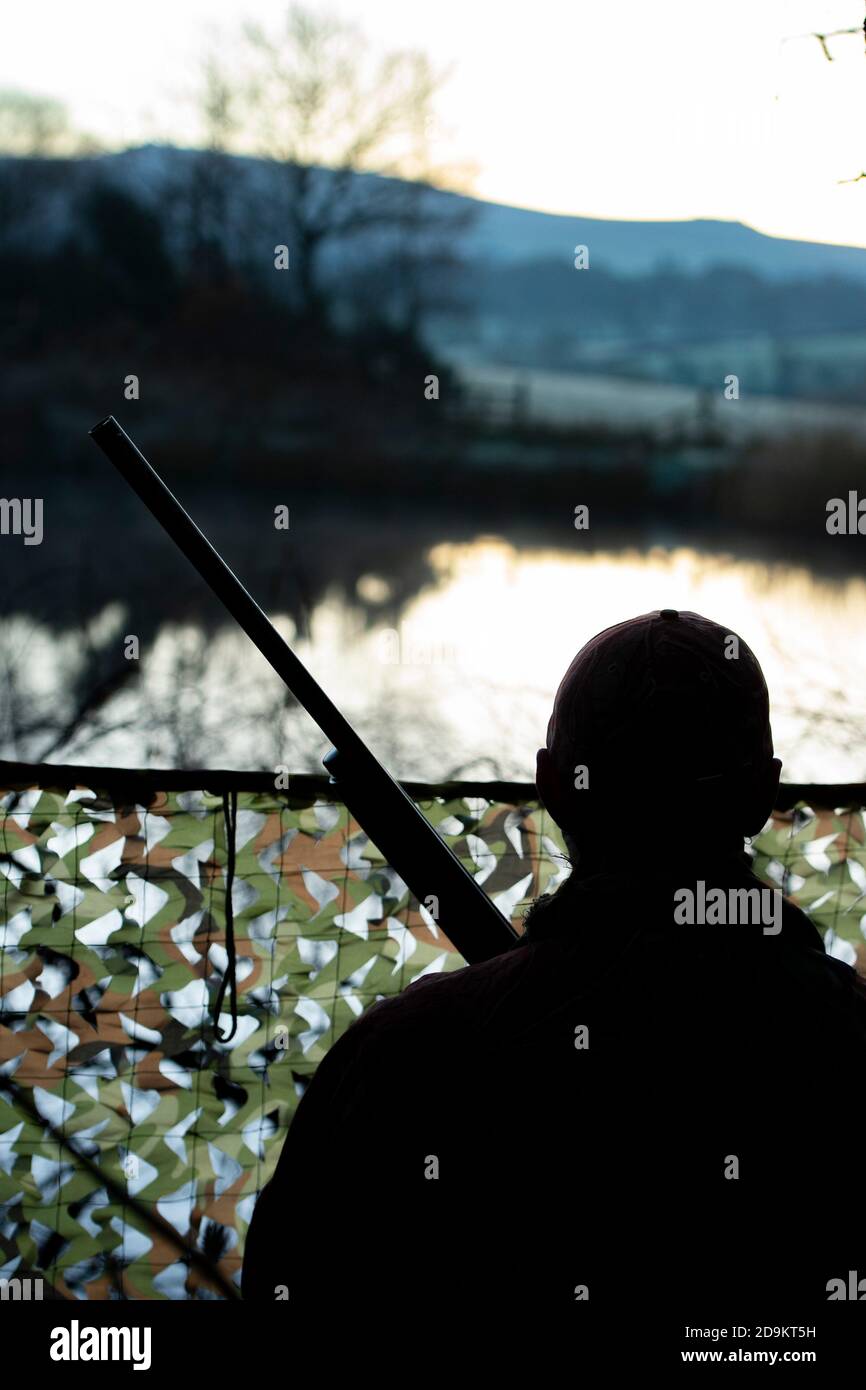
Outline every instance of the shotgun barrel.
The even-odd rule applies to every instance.
[[[517,933],[397,782],[392,778],[293,651],[113,416],[108,416],[89,432],[94,440],[335,747],[324,760],[338,793],[358,823],[420,901],[433,897],[439,906],[434,918],[467,961],[475,963],[506,951],[517,939]]]

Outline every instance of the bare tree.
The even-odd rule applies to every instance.
[[[97,149],[97,142],[91,137],[73,127],[65,105],[56,99],[20,90],[7,88],[0,90],[0,153],[19,157],[52,158],[91,153]]]
[[[189,166],[180,172],[169,190],[170,206],[179,225],[180,242],[184,249],[187,273],[191,280],[209,285],[222,284],[228,279],[233,231],[239,215],[230,150],[237,125],[238,93],[213,49],[206,52],[200,64],[198,88],[195,95],[202,128],[203,146]]]
[[[62,103],[54,99],[12,89],[0,90],[0,149],[5,153],[19,156],[42,157],[64,153],[64,145],[69,135],[68,113]]]
[[[433,253],[431,235],[441,236],[444,226],[432,230],[422,206],[424,183],[441,183],[448,172],[433,166],[430,151],[434,97],[443,79],[424,54],[413,50],[375,53],[355,25],[293,4],[275,29],[248,22],[242,29],[237,81],[213,55],[207,62],[201,100],[205,123],[220,148],[249,149],[278,167],[283,194],[282,216],[287,226],[293,282],[301,311],[313,318],[325,314],[320,265],[325,248],[380,230],[400,267]],[[413,281],[404,297],[407,314],[418,316],[417,289]],[[458,209],[438,216],[453,232]],[[360,179],[362,173],[386,177]]]

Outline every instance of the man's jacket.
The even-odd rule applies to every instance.
[[[759,1311],[795,1320],[828,1300],[827,1281],[866,1269],[861,1183],[866,1042],[866,990],[852,969],[826,954],[820,935],[804,914],[787,902],[776,934],[759,924],[676,925],[674,893],[695,884],[695,874],[672,869],[662,876],[621,874],[570,882],[534,907],[519,945],[499,957],[449,974],[424,977],[395,998],[375,1004],[330,1048],[300,1104],[272,1181],[259,1198],[246,1246],[242,1292],[246,1299],[272,1301],[283,1288],[295,1307],[390,1313],[415,1307],[500,1316],[511,1306],[670,1309],[732,1319]],[[705,870],[704,887],[762,888],[739,864]]]

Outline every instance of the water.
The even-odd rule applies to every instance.
[[[531,779],[556,685],[579,646],[597,630],[640,612],[662,607],[697,610],[740,633],[760,658],[770,687],[776,745],[788,781],[866,780],[866,642],[866,582],[859,578],[822,582],[803,568],[765,565],[684,548],[579,555],[549,548],[519,548],[498,538],[432,545],[425,556],[432,578],[394,614],[394,578],[369,571],[356,577],[358,604],[327,590],[315,603],[302,634],[286,615],[271,615],[299,655],[396,776],[427,780],[461,776]],[[228,627],[208,636],[186,623],[163,624],[139,662],[138,679],[108,699],[78,730],[52,750],[49,760],[130,766],[288,767],[294,771],[318,771],[327,744],[241,633]],[[67,716],[69,675],[84,658],[81,632],[53,636],[30,618],[6,621],[2,650],[15,667],[18,707],[42,712],[59,727]],[[119,643],[127,631],[125,605],[114,601],[89,626],[90,643]],[[45,733],[5,742],[4,756],[36,757],[45,746]]]

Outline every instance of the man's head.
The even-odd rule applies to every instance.
[[[640,818],[633,841],[657,852],[660,834],[669,837],[687,852],[741,853],[744,836],[758,833],[771,813],[782,764],[774,757],[766,682],[756,659],[742,638],[696,613],[663,609],[617,624],[594,637],[579,651],[558,688],[548,728],[546,748],[539,750],[536,781],[542,801],[562,829],[571,855],[596,865],[610,859],[623,842],[623,816]]]

